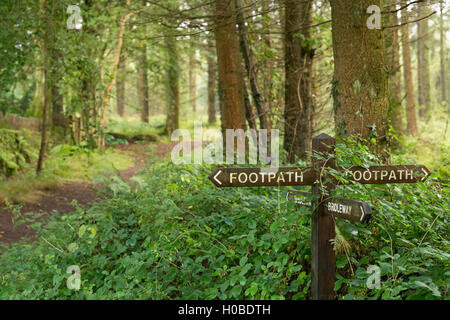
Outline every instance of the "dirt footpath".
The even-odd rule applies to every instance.
[[[64,214],[76,210],[75,206],[72,204],[74,200],[82,207],[88,208],[90,203],[101,200],[97,198],[97,188],[91,183],[86,182],[84,183],[68,183],[61,186],[54,190],[48,191],[36,202],[24,203],[20,211],[21,215],[31,212],[43,213],[35,222],[44,220],[55,211],[60,214]],[[118,172],[124,181],[128,181],[132,177],[145,168],[146,161],[145,160],[151,156],[157,155],[160,158],[164,158],[170,151],[173,145],[160,143],[155,146],[152,151],[148,147],[152,144],[134,144],[114,146],[118,149],[131,154],[135,160],[135,166]],[[0,207],[0,242],[11,244],[19,241],[24,237],[29,238],[32,242],[35,232],[26,224],[14,225],[14,214],[6,207]]]

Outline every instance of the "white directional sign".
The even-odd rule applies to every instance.
[[[365,202],[339,198],[331,198],[325,201],[325,212],[334,216],[348,220],[363,223],[367,221],[370,217],[372,213],[369,205]]]
[[[310,199],[309,201],[306,199],[311,198],[312,194],[311,192],[307,192],[296,190],[292,189],[294,190],[289,190],[286,195],[286,200],[289,201],[293,201],[298,205],[309,207],[311,207],[311,203]]]
[[[364,223],[370,218],[371,214],[370,206],[365,202],[333,197],[324,200],[325,212],[334,216],[348,220]],[[311,201],[306,199],[311,199],[312,193],[293,189],[289,190],[286,196],[286,200],[293,201],[298,205],[309,207],[311,207]]]

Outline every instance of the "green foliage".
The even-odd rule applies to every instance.
[[[435,106],[430,115],[425,119],[419,118],[418,122],[420,135],[418,137],[408,136],[401,136],[399,139],[399,146],[394,157],[398,163],[407,161],[419,163],[427,166],[433,172],[435,176],[448,185],[450,177],[450,140],[448,137],[450,130],[448,127],[448,117],[447,110],[442,106]]]
[[[55,146],[54,148],[50,150],[50,154],[54,154],[58,155],[62,157],[62,161],[67,159],[67,157],[71,157],[77,154],[86,154],[89,159],[89,155],[94,151],[92,149],[88,148],[88,143],[86,142],[82,142],[78,145],[71,145],[63,144]]]
[[[425,183],[409,184],[364,185],[353,183],[338,187],[335,192],[335,196],[370,202],[374,216],[368,225],[360,225],[341,220],[336,220],[338,229],[348,243],[350,248],[338,248],[337,262],[338,274],[335,288],[342,299],[366,298],[371,299],[438,299],[447,298],[450,280],[449,273],[450,244],[448,239],[450,206],[448,180],[441,180],[433,174]],[[351,140],[337,146],[336,152],[339,165],[346,167],[356,165],[365,167],[379,163],[378,159],[368,151],[367,147]],[[366,283],[369,276],[366,271],[369,265],[379,266],[381,270],[381,289],[368,290]],[[339,179],[345,181],[345,177],[340,175]]]
[[[118,139],[108,134],[106,134],[105,137],[105,144],[108,145],[112,146],[117,145],[126,145],[128,144],[128,140],[124,139]]]
[[[79,146],[60,145],[51,150],[50,155],[46,162],[46,166],[45,170],[47,174],[54,175],[67,180],[77,181],[90,180],[97,175],[112,170],[125,170],[133,165],[132,157],[117,150],[110,148],[107,149],[103,155],[99,150],[93,150],[87,147],[87,143],[83,143]]]
[[[17,83],[27,80],[27,72],[23,66],[33,61],[33,52],[36,48],[36,43],[33,39],[37,30],[38,19],[32,19],[38,11],[39,1],[24,0],[19,3],[15,1],[0,1],[0,11],[4,17],[0,23],[0,47],[1,51],[0,68],[0,90],[1,94],[0,105],[0,112],[6,113],[6,111],[18,111],[16,106],[21,102],[15,94]],[[25,94],[22,98],[28,99]]]
[[[133,166],[133,161],[131,156],[114,149],[108,148],[103,155],[97,150],[93,150],[87,147],[87,143],[83,143],[79,146],[59,145],[51,149],[46,160],[45,166],[41,175],[36,176],[35,171],[35,163],[26,164],[21,174],[11,177],[7,180],[0,183],[0,203],[5,201],[16,202],[32,202],[38,200],[42,191],[53,189],[64,182],[73,181],[89,181],[97,175],[113,170],[123,170]],[[27,138],[31,145],[37,143],[32,139]],[[37,146],[32,148],[37,155]]]
[[[88,210],[80,209],[62,217],[56,215],[47,226],[38,230],[38,236],[45,240],[30,244],[16,244],[0,256],[0,298],[53,299],[308,299],[310,280],[310,229],[311,213],[307,207],[295,208],[295,203],[285,201],[285,192],[276,188],[245,188],[217,189],[206,179],[212,170],[209,166],[177,166],[164,162],[154,167],[144,175],[133,178],[134,189],[117,177],[101,179],[107,199]],[[337,219],[336,259],[337,265],[336,293],[339,299],[447,299],[449,280],[449,190],[432,177],[427,182],[413,185],[350,185],[337,187],[336,195],[369,202],[375,215],[366,226]],[[377,162],[364,146],[356,144],[341,144],[336,151],[340,157],[347,158],[341,165],[369,165]],[[81,269],[81,291],[72,291],[66,288],[66,268],[77,264]],[[381,270],[381,288],[369,290],[366,285],[368,265],[378,265]],[[356,153],[360,158],[351,158]]]
[[[131,191],[115,178],[109,186],[115,197],[87,211],[79,211],[54,220],[39,235],[63,251],[60,252],[45,242],[23,247],[16,246],[2,255],[0,271],[4,285],[0,292],[0,297],[19,298],[117,298],[128,299],[169,298],[206,299],[221,298],[270,298],[275,299],[287,297],[306,298],[309,278],[301,264],[308,265],[308,241],[298,243],[298,239],[309,239],[309,218],[301,219],[302,215],[308,215],[307,211],[294,211],[291,203],[279,204],[276,190],[234,190],[226,192],[212,187],[206,178],[210,168],[177,167],[164,163],[154,168],[148,175],[134,180],[140,189]],[[79,265],[82,270],[82,290],[77,292],[65,288],[66,270],[68,265]],[[18,269],[12,266],[13,261],[25,258]],[[13,268],[5,273],[6,264]],[[15,281],[19,276],[27,281]]]
[[[26,164],[31,162],[31,160],[37,157],[37,150],[33,149],[29,144],[23,133],[18,131],[6,129],[0,129],[0,150],[2,150],[0,153],[0,176],[9,177],[13,175],[19,170],[23,168]]]
[[[150,125],[139,120],[122,118],[118,118],[116,119],[112,119],[108,121],[107,129],[106,130],[110,135],[109,141],[115,144],[119,144],[125,142],[122,140],[135,140],[158,141],[159,137],[157,133],[155,133],[155,128]],[[116,139],[112,139],[112,135],[116,136]]]

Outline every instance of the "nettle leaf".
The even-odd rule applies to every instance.
[[[243,268],[239,274],[240,276],[244,276],[252,267],[253,266],[250,262],[249,264],[246,264]]]
[[[339,257],[336,261],[336,267],[339,269],[341,269],[345,267],[345,266],[348,262],[347,258],[346,256],[343,256]]]
[[[258,284],[254,282],[252,282],[249,288],[246,289],[245,294],[247,296],[253,296],[257,293],[258,289]]]
[[[358,262],[362,265],[370,264],[369,263],[370,260],[369,257],[365,256],[367,257],[364,257]]]
[[[252,220],[248,222],[248,227],[251,229],[255,229],[257,225],[257,222],[254,220]]]
[[[79,229],[78,231],[78,235],[81,239],[87,230],[88,226],[84,225],[82,225]]]
[[[77,243],[75,241],[74,243],[70,243],[67,247],[67,249],[69,252],[73,252],[77,250],[79,247]]]
[[[238,298],[242,291],[242,286],[240,285],[235,285],[230,291],[230,293],[231,297],[236,298]]]
[[[219,285],[219,287],[221,291],[221,292],[225,292],[229,286],[230,285],[230,281],[228,280],[225,281],[225,282]]]
[[[439,297],[441,297],[441,294],[437,286],[430,280],[430,283],[428,284],[424,282],[416,280],[416,281],[413,282],[413,287],[416,288],[424,288],[430,290],[434,296]]]

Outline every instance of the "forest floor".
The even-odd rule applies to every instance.
[[[75,210],[77,205],[87,209],[92,202],[100,201],[101,199],[97,196],[97,192],[100,186],[89,182],[70,182],[62,185],[52,190],[48,190],[38,201],[25,203],[18,209],[9,208],[4,206],[0,208],[0,242],[11,244],[18,242],[23,238],[27,238],[30,242],[36,240],[34,237],[35,231],[30,227],[30,223],[18,223],[24,215],[34,214],[33,222],[44,222],[52,213],[64,214]],[[126,182],[141,171],[145,169],[149,159],[163,159],[169,153],[174,144],[158,143],[148,143],[144,144],[134,143],[133,144],[113,146],[113,147],[131,155],[134,159],[134,166],[118,172],[119,176]]]

